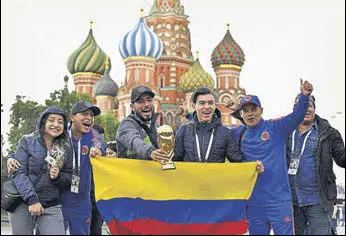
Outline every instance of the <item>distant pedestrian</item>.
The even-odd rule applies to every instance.
[[[117,154],[116,141],[109,141],[111,142],[107,142],[106,147],[106,157],[117,157]]]

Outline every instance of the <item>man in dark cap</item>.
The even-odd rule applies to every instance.
[[[122,120],[118,128],[116,136],[117,148],[117,153],[118,157],[136,159],[153,160],[163,162],[168,160],[167,154],[163,151],[159,149],[157,141],[157,133],[156,122],[158,115],[155,111],[154,100],[155,94],[151,89],[145,86],[139,86],[132,89],[131,96],[131,112],[126,118]]]
[[[303,234],[308,222],[311,235],[332,235],[332,223],[333,207],[336,202],[337,190],[335,180],[336,176],[333,170],[333,159],[339,167],[345,168],[345,149],[343,139],[339,132],[330,125],[327,120],[323,119],[315,114],[315,96],[309,95],[309,107],[305,115],[303,122],[293,132],[287,141],[287,157],[288,171],[291,188],[294,213],[295,231],[297,235]],[[299,98],[298,96],[295,101],[295,107]]]

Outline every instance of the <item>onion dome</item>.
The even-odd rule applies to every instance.
[[[139,22],[132,31],[128,32],[121,41],[119,46],[119,50],[123,59],[133,56],[142,56],[155,58],[156,60],[160,58],[163,50],[163,46],[161,41],[159,37],[148,27],[142,15],[142,8],[141,11],[141,16]]]
[[[198,56],[198,51],[197,54],[197,58],[193,65],[189,70],[181,76],[180,81],[180,89],[185,93],[191,92],[198,88],[202,86],[212,89],[214,88],[214,81],[212,77],[203,69],[199,61]]]
[[[169,14],[174,13],[178,15],[184,15],[184,7],[180,2],[180,0],[155,0],[154,5],[153,5],[149,14],[152,15],[158,15]]]
[[[115,81],[112,80],[109,74],[109,70],[108,63],[106,63],[106,67],[103,75],[100,80],[99,80],[94,84],[93,88],[93,92],[94,96],[102,96],[100,95],[107,96],[111,96],[115,97],[117,95],[118,91],[118,86]]]
[[[215,67],[219,65],[226,64],[241,66],[243,65],[245,60],[245,56],[242,50],[239,45],[235,42],[230,33],[229,26],[229,22],[227,25],[227,30],[226,34],[223,39],[219,44],[213,51],[211,58],[212,66]]]
[[[90,21],[90,28],[88,36],[82,45],[69,56],[67,64],[68,69],[71,74],[82,72],[87,72],[96,73],[102,75],[105,69],[105,63],[107,60],[111,69],[111,65],[109,57],[102,51],[96,42],[92,30],[92,21]]]

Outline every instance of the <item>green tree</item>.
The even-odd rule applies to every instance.
[[[52,93],[50,94],[50,98],[45,100],[45,103],[46,107],[53,106],[57,106],[64,110],[65,114],[70,114],[72,109],[72,105],[78,101],[81,100],[85,100],[91,102],[89,95],[85,93],[81,94],[77,94],[74,90],[70,94],[67,89],[62,89],[64,90],[56,90]]]
[[[15,152],[17,144],[19,140],[23,135],[31,133],[34,131],[36,123],[40,115],[45,108],[45,106],[39,104],[35,101],[29,100],[24,96],[17,95],[15,103],[12,106],[10,110],[10,121],[9,123],[11,127],[8,136],[8,140],[10,144],[9,146],[8,153],[12,153]]]
[[[115,139],[117,130],[120,122],[118,121],[120,120],[115,119],[113,114],[109,113],[110,114],[106,114],[95,117],[95,122],[93,123],[101,125],[104,129],[105,130],[105,134],[103,140],[105,143],[110,141],[114,141]]]

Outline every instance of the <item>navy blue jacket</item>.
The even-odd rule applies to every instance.
[[[290,134],[303,120],[309,105],[309,97],[302,94],[292,113],[283,118],[274,120],[265,120],[261,119],[257,126],[253,127],[246,127],[246,130],[243,134],[241,144],[241,150],[247,161],[254,161],[258,160],[262,161],[265,171],[260,175],[258,177],[250,199],[248,201],[248,205],[254,206],[272,207],[290,205],[291,203],[291,193],[288,178],[286,162],[286,154],[285,143]],[[232,130],[232,135],[233,133],[239,142],[240,136],[240,132],[245,126],[240,126],[237,128]]]
[[[13,181],[24,201],[31,205],[40,202],[43,207],[48,207],[60,204],[60,191],[69,188],[71,183],[72,165],[72,149],[66,128],[67,126],[67,119],[63,111],[56,107],[48,107],[42,114],[37,124],[36,131],[29,135],[24,135],[20,140],[18,144],[15,156],[15,159],[19,161],[21,165],[12,177]],[[63,159],[64,159],[62,167],[57,178],[53,180],[50,177],[48,165],[44,159],[47,155],[47,149],[43,139],[43,135],[40,131],[40,127],[45,124],[41,124],[42,119],[49,114],[60,114],[64,116],[66,141],[64,143],[64,149],[65,151]]]
[[[220,117],[219,112],[216,110],[211,123],[199,122],[195,112],[193,116],[195,118],[190,123],[180,126],[175,137],[175,143],[174,156],[173,160],[177,161],[194,162],[204,162],[221,163],[225,162],[225,157],[231,162],[241,162],[245,160],[239,149],[238,144],[232,135],[230,130],[222,125]],[[206,154],[211,136],[214,129],[215,129],[214,137],[209,156],[207,160],[204,158]],[[201,159],[200,161],[197,152],[197,145],[195,136],[196,132],[198,136],[201,149]]]

